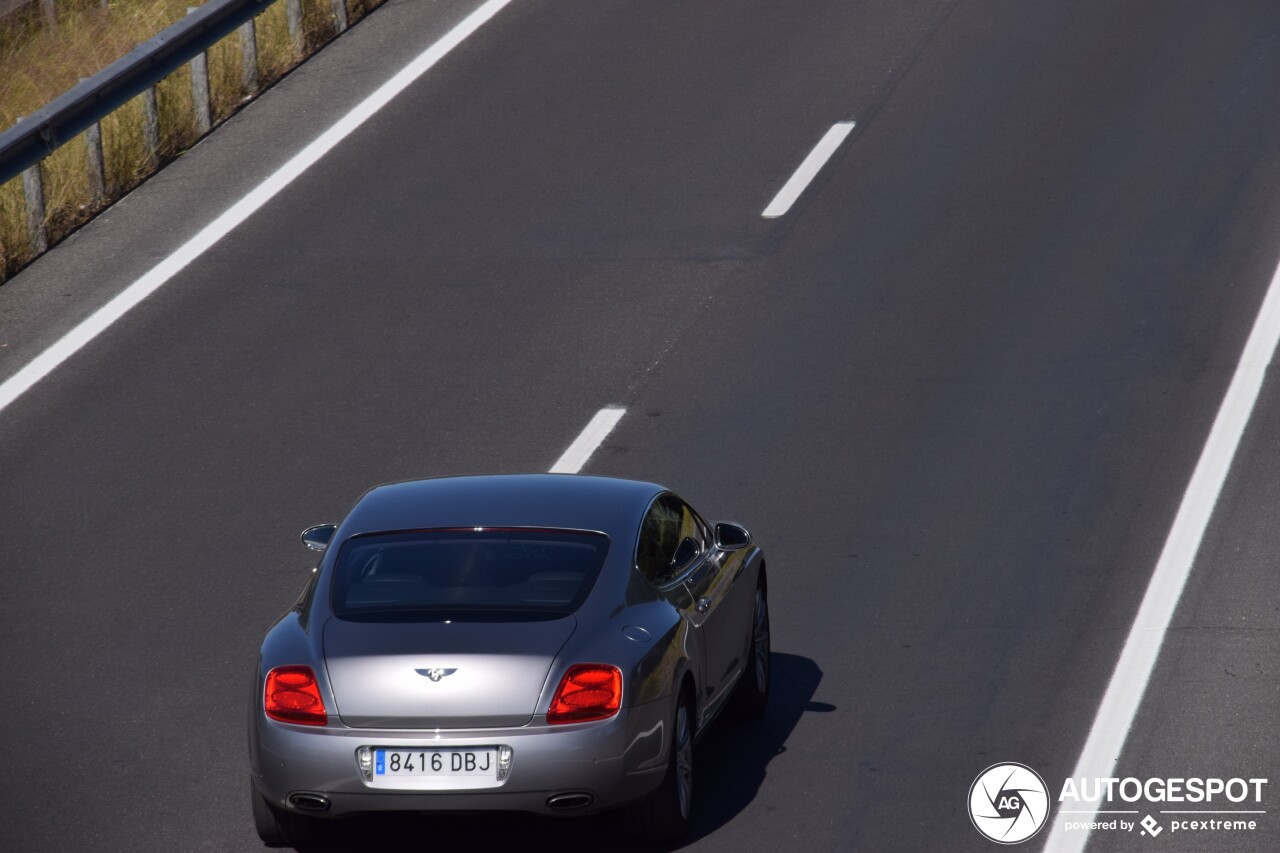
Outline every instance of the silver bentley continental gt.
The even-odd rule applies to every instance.
[[[507,475],[430,479],[379,486],[364,494],[341,524],[311,527],[301,535],[306,546],[323,553],[300,599],[269,631],[262,645],[253,689],[249,731],[253,817],[262,841],[275,847],[307,843],[332,818],[377,811],[524,811],[552,815],[580,815],[621,806],[637,834],[659,841],[676,841],[687,831],[693,803],[694,742],[723,711],[760,716],[767,703],[771,675],[765,556],[745,528],[731,523],[710,524],[670,490],[649,483],[571,475]]]

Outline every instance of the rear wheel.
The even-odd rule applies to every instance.
[[[668,767],[660,787],[647,799],[631,807],[626,814],[630,828],[638,835],[647,840],[668,843],[678,842],[687,834],[692,811],[693,787],[694,725],[692,703],[686,692],[681,698],[677,706],[673,727]]]
[[[273,807],[251,783],[251,799],[253,816],[256,830],[264,844],[269,847],[293,847],[313,841],[316,836],[314,819],[292,813]]]
[[[757,587],[755,595],[755,605],[752,618],[752,630],[747,668],[735,689],[734,709],[741,718],[757,718],[763,715],[767,707],[771,678],[771,642],[766,588],[762,584]]]

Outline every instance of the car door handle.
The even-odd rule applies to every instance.
[[[697,600],[696,604],[696,608],[699,613],[706,613],[710,608],[712,603],[712,599],[707,597],[702,597]]]

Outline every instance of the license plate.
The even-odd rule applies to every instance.
[[[496,751],[491,749],[384,750],[374,749],[374,778],[423,776],[434,777],[475,777],[496,778]]]

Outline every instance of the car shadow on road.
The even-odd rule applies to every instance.
[[[694,821],[687,844],[711,834],[749,806],[764,782],[770,760],[786,751],[786,743],[804,714],[836,710],[833,706],[811,700],[822,678],[822,670],[810,658],[775,652],[772,657],[772,682],[769,706],[763,718],[747,721],[720,719],[697,746]],[[453,849],[555,849],[560,851],[591,850],[661,850],[629,840],[616,813],[605,813],[579,818],[556,818],[514,813],[495,813],[479,815],[434,815],[388,814],[325,822],[319,842],[296,848],[303,853],[326,853],[362,849],[420,849],[427,845]]]
[[[784,753],[791,734],[805,714],[835,712],[836,706],[812,701],[823,675],[816,662],[803,656],[774,652],[771,659],[773,680],[768,708],[763,718],[747,721],[719,720],[700,744],[696,755],[695,812],[689,842],[713,833],[748,807],[757,795],[773,758]]]

